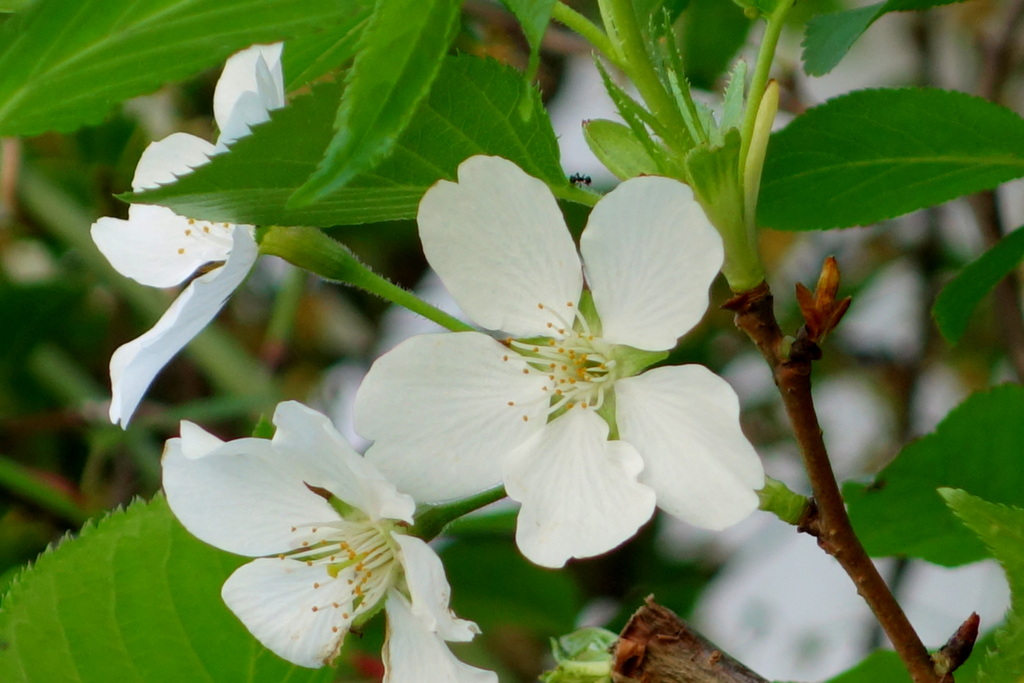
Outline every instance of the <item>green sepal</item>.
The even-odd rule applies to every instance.
[[[616,378],[623,378],[635,376],[651,366],[667,358],[669,351],[650,351],[639,349],[625,345],[616,345],[611,353],[616,363],[615,372]]]
[[[616,395],[614,390],[605,391],[604,400],[600,408],[595,412],[609,425],[609,433],[607,439],[610,441],[620,440],[620,436],[617,424],[616,401]]]
[[[271,439],[274,435],[276,431],[276,428],[272,421],[265,416],[267,415],[261,415],[258,421],[254,427],[251,436],[254,438]]]
[[[603,333],[603,327],[593,299],[593,293],[588,289],[584,289],[578,304],[578,311],[589,328],[591,334],[596,337],[601,337]]]
[[[723,239],[725,251],[725,261],[721,269],[733,291],[745,291],[758,285],[765,277],[758,254],[756,233],[748,234],[744,213],[745,197],[739,174],[739,161],[741,149],[740,131],[734,129],[726,132],[723,147],[697,147],[686,156],[687,175],[696,198]]]
[[[620,123],[599,119],[584,122],[583,127],[584,138],[591,150],[601,163],[617,177],[622,180],[642,175],[657,175],[660,171],[658,164],[648,153],[644,143],[639,140],[629,127]]]
[[[757,492],[759,499],[759,508],[773,514],[783,521],[792,525],[799,524],[810,508],[811,503],[810,499],[791,490],[781,481],[766,477],[764,487]]]
[[[730,74],[729,80],[724,92],[722,116],[720,122],[720,128],[723,132],[734,128],[738,129],[742,125],[744,113],[744,90],[746,85],[747,69],[747,64],[745,60],[740,59],[735,64]]]
[[[556,668],[539,677],[545,683],[610,683],[612,659],[610,649],[618,639],[617,634],[601,628],[587,627],[551,641],[552,654],[556,662]]]

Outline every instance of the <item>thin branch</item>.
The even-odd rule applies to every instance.
[[[793,341],[785,338],[775,318],[772,295],[767,284],[763,283],[758,287],[740,294],[726,303],[725,308],[734,311],[736,325],[752,339],[770,366],[799,446],[812,488],[817,511],[801,529],[817,537],[819,546],[837,560],[850,577],[884,629],[915,683],[939,683],[943,680],[935,672],[928,652],[855,534],[846,512],[845,505],[830,463],[811,394],[811,362],[820,356],[820,348],[805,335]]]
[[[612,679],[614,683],[662,683],[680,681],[691,683],[768,683],[768,681],[726,654],[679,618],[674,612],[653,602],[653,596],[648,596],[645,605],[635,612],[622,631],[613,651]]]

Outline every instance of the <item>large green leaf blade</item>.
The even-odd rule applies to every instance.
[[[188,534],[174,518],[162,496],[149,503],[135,502],[126,510],[116,512],[44,554],[10,586],[0,609],[0,681],[76,681],[84,683],[175,681],[222,683],[275,681],[327,683],[334,676],[330,669],[312,670],[292,666],[263,648],[222,604],[219,593],[224,579],[245,560],[209,547]]]
[[[1024,509],[992,503],[961,490],[943,489],[940,493],[959,518],[982,540],[1004,569],[1011,589],[1011,608],[1004,625],[995,635],[995,648],[986,655],[973,679],[963,679],[959,672],[956,679],[995,683],[1010,681],[1021,682],[1024,669]],[[982,656],[979,651],[974,658]]]
[[[371,172],[363,174],[315,204],[298,207],[287,206],[288,197],[315,168],[332,133],[333,112],[342,86],[335,84],[318,85],[310,96],[296,99],[289,107],[271,113],[271,122],[254,128],[253,134],[236,142],[231,151],[168,186],[138,195],[131,200],[165,204],[181,214],[200,219],[267,225],[304,225],[324,227],[413,218],[421,195],[438,179],[454,179],[458,163],[475,154],[492,154],[511,159],[529,173],[570,194],[574,192],[561,170],[557,141],[536,89],[525,88],[519,73],[494,61],[463,56],[447,58],[432,91],[388,157]],[[518,114],[523,97],[528,99],[531,116],[524,120]]]
[[[335,131],[322,162],[306,183],[296,191],[291,201],[296,205],[308,204],[347,184],[360,174],[369,171],[389,153],[412,118],[418,105],[428,94],[449,46],[459,13],[459,4],[453,0],[379,0],[366,30],[360,50],[349,73],[346,87],[337,115]]]
[[[839,63],[859,37],[865,32],[868,27],[885,14],[894,11],[924,10],[931,7],[961,2],[966,0],[891,0],[885,2],[835,13],[824,14],[813,17],[808,23],[803,45],[804,68],[808,75],[821,76],[832,70]]]
[[[301,0],[38,0],[24,13],[6,22],[0,36],[0,135],[33,135],[50,130],[67,131],[99,121],[118,101],[153,91],[165,83],[182,79],[224,61],[229,54],[253,44],[273,42],[344,24],[351,16],[353,4],[346,1],[311,3]]]
[[[805,230],[866,225],[993,187],[1024,174],[1024,120],[1014,112],[986,100],[958,92],[930,89],[880,89],[854,92],[829,101],[809,111],[772,136],[767,153],[757,219],[761,225],[786,230]]]
[[[1004,277],[1019,265],[1024,256],[1024,229],[1019,229],[1006,236],[976,260],[964,267],[940,292],[932,309],[932,313],[943,336],[951,343],[957,343],[965,331],[972,312],[984,296]]]
[[[982,544],[953,517],[936,492],[939,487],[961,488],[998,503],[1024,506],[1024,470],[1021,466],[1021,446],[1024,440],[1024,386],[1008,384],[972,395],[950,413],[933,432],[905,447],[895,460],[878,474],[873,485],[848,484],[844,489],[852,522],[869,554],[876,557],[894,555],[921,558],[940,565],[957,566],[989,556]]]

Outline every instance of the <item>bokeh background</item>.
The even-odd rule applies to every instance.
[[[147,143],[179,130],[214,139],[211,107],[216,71],[131,101],[101,124],[74,133],[0,142],[0,590],[47,545],[136,496],[149,497],[158,489],[161,445],[188,418],[229,439],[244,435],[282,399],[299,399],[327,413],[358,444],[350,425],[351,396],[372,359],[408,335],[437,328],[359,291],[327,284],[274,258],[264,258],[218,320],[161,374],[126,431],[108,424],[108,362],[113,349],[149,328],[176,294],[143,288],[115,273],[91,242],[88,226],[100,215],[125,216],[127,206],[114,196],[128,190],[136,161]],[[659,515],[628,545],[557,572],[534,568],[519,556],[512,541],[514,510],[501,506],[463,521],[439,543],[451,581],[456,612],[479,623],[485,634],[459,654],[498,670],[503,681],[532,680],[549,662],[549,639],[586,624],[618,630],[648,594],[692,621],[727,651],[769,679],[822,680],[856,663],[885,640],[843,572],[808,538],[763,512],[725,533],[711,534]],[[853,305],[816,368],[815,391],[827,441],[841,479],[864,478],[888,462],[907,441],[927,433],[969,392],[1018,377],[1002,349],[997,309],[989,299],[979,308],[963,341],[953,349],[939,335],[928,313],[936,293],[955,271],[983,251],[988,240],[970,200],[959,201],[867,228],[804,234],[764,231],[762,247],[784,330],[795,331],[800,323],[792,288],[797,280],[813,286],[825,255],[836,255]],[[1005,36],[1008,22],[1020,19],[1021,1],[978,0],[919,13],[889,14],[872,27],[835,71],[823,78],[807,78],[800,67],[800,28],[809,15],[865,3],[801,0],[780,49],[776,77],[784,87],[778,127],[803,110],[852,88],[928,85],[984,93],[1021,112],[1020,39]],[[763,359],[717,306],[729,296],[722,282],[715,285],[710,313],[673,355],[673,361],[704,363],[730,380],[742,400],[744,429],[763,457],[769,474],[806,493],[795,445]],[[1009,600],[1005,580],[993,562],[946,570],[919,562],[888,560],[881,565],[929,647],[940,645],[972,609],[981,613],[983,629],[997,625]],[[579,124],[589,118],[616,118],[585,43],[557,26],[545,38],[539,80],[561,143],[565,173],[589,175],[594,191],[608,190],[614,181],[586,149]],[[713,104],[730,61],[753,54],[758,30],[727,0],[691,0],[680,27],[692,80]],[[450,311],[452,304],[422,258],[413,222],[330,229],[375,269]],[[512,17],[498,3],[467,0],[458,49],[525,66],[526,46]],[[352,641],[338,680],[371,680],[379,671],[379,627]],[[996,198],[1008,227],[1024,223],[1024,194],[1011,183]],[[1010,63],[994,87],[991,51],[1000,46]],[[566,207],[568,220],[579,230],[586,218],[578,207]],[[593,15],[592,3],[573,2],[574,7]]]

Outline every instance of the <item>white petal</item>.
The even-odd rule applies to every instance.
[[[251,126],[269,120],[269,111],[284,106],[284,91],[281,61],[282,43],[277,43],[270,45],[256,45],[235,54],[228,59],[215,89],[213,106],[215,119],[220,130],[217,147],[220,152],[238,138],[249,134]]]
[[[130,206],[128,220],[106,217],[100,219],[91,227],[91,236],[98,248],[118,272],[147,286],[168,287],[179,285],[203,265],[226,260],[231,250],[233,232],[236,228],[232,225],[201,223],[185,218],[162,206],[136,204]]]
[[[300,463],[275,449],[270,440],[247,438],[230,441],[200,455],[201,449],[210,445],[213,438],[194,425],[183,423],[182,438],[169,439],[162,460],[164,490],[172,511],[190,533],[210,544],[230,552],[250,556],[277,554],[300,547],[303,541],[311,541],[322,535],[305,525],[337,521],[340,517],[323,498],[308,489]]]
[[[398,492],[394,484],[386,479],[372,464],[352,449],[326,416],[294,401],[278,404],[273,420],[278,429],[273,438],[274,449],[290,462],[290,466],[306,483],[327,489],[342,501],[359,509],[375,521],[383,519],[397,519],[412,523],[416,504],[412,498]]]
[[[578,255],[556,201],[545,183],[529,176],[511,162],[497,157],[473,156],[462,163],[458,170],[459,183],[440,181],[427,191],[420,203],[417,218],[425,255],[461,308],[475,322],[486,329],[501,330],[520,337],[548,334],[547,323],[555,321],[550,314],[537,308],[539,303],[568,315],[571,324],[573,308],[566,308],[567,303],[577,304],[583,284]]]
[[[649,176],[627,180],[599,201],[591,213],[580,243],[588,281],[602,324],[604,338],[611,343],[628,345],[647,350],[666,350],[675,346],[677,339],[699,322],[708,307],[708,290],[723,261],[722,240],[685,184],[666,178]]]
[[[222,597],[227,605],[262,644],[285,660],[304,667],[317,668],[331,663],[338,654],[351,620],[343,615],[351,612],[351,598],[343,579],[331,579],[324,564],[307,566],[304,562],[285,559],[269,558],[255,560],[241,567],[230,576],[222,588]],[[320,588],[313,588],[314,583],[320,584]],[[340,607],[332,607],[335,601]]]
[[[593,411],[573,409],[549,423],[544,430],[509,456],[504,466],[506,489],[510,497],[523,503],[518,519],[516,538],[520,549],[531,561],[546,567],[561,567],[571,557],[589,557],[608,551],[629,538],[650,518],[655,506],[655,492],[636,481],[644,463],[633,447],[621,441],[607,441],[608,425]]]
[[[421,539],[412,536],[397,534],[392,536],[402,549],[402,562],[411,600],[412,613],[432,632],[438,634],[443,640],[464,642],[472,640],[480,631],[476,623],[455,617],[449,607],[451,589],[447,581],[443,565],[437,554]]]
[[[192,459],[197,459],[205,456],[224,445],[223,440],[207,432],[196,424],[186,421],[182,421],[180,427],[180,445],[181,451],[185,458]]]
[[[388,628],[383,654],[386,670],[383,683],[497,683],[498,679],[494,673],[473,667],[458,660],[450,651],[443,640],[414,615],[406,599],[393,589],[389,594],[386,604]]]
[[[534,374],[524,375],[522,358],[486,335],[474,332],[414,336],[375,361],[355,397],[355,424],[358,434],[375,441],[365,456],[401,490],[422,502],[434,502],[467,496],[498,484],[501,480],[500,462],[504,455],[542,427],[548,404],[541,389],[545,379]]]
[[[188,174],[195,168],[209,162],[209,157],[214,151],[214,146],[206,140],[186,133],[175,133],[161,140],[151,143],[142,154],[136,168],[132,184],[133,190],[137,192],[146,189],[150,189],[173,182],[176,178]]]
[[[635,446],[646,463],[640,480],[656,490],[660,508],[692,524],[711,529],[722,529],[742,520],[759,506],[756,491],[764,485],[763,467],[755,451],[740,429],[738,399],[729,384],[702,366],[687,365],[656,368],[641,375],[618,381],[615,385],[617,420],[621,438]]]
[[[233,248],[224,266],[193,280],[154,326],[140,337],[119,347],[112,356],[110,364],[112,391],[110,418],[112,422],[123,426],[127,424],[152,381],[165,364],[215,317],[231,294],[247,275],[257,256],[257,245],[248,230],[238,229],[234,231]]]

